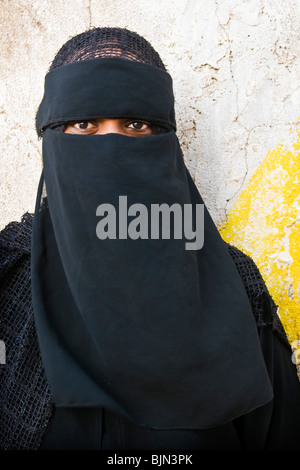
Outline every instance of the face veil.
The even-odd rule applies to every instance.
[[[272,392],[259,345],[256,328],[247,295],[225,245],[221,238],[185,165],[177,138],[171,77],[168,73],[150,65],[114,58],[89,60],[62,66],[48,73],[45,82],[45,93],[37,115],[37,131],[43,138],[43,172],[37,198],[32,245],[32,285],[34,312],[41,352],[47,376],[56,406],[84,407],[99,406],[119,412],[137,424],[156,429],[203,429],[223,424],[272,400]],[[121,237],[117,228],[115,237],[99,239],[96,228],[99,221],[97,207],[113,207],[120,218],[124,217],[124,211],[118,212],[121,197],[126,199],[126,208],[145,207],[150,215],[153,205],[204,207],[204,243],[202,249],[186,250],[186,239],[175,236],[171,229],[170,237]],[[114,134],[87,136],[65,134],[51,128],[54,124],[96,118],[114,118],[125,117],[150,121],[169,129],[167,133],[140,138]],[[193,209],[193,227],[198,223]],[[149,234],[154,220],[148,219]],[[48,197],[41,195],[45,184]],[[134,219],[128,211],[127,223]]]

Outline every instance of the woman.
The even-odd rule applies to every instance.
[[[1,448],[78,449],[126,450],[131,449],[263,449],[296,448],[300,410],[300,387],[290,350],[271,298],[254,263],[237,250],[223,242],[184,164],[177,138],[172,81],[160,59],[149,43],[135,33],[116,28],[96,28],[69,40],[57,54],[46,77],[44,97],[37,113],[37,132],[43,139],[43,169],[34,217],[31,251],[31,219],[27,214],[22,223],[8,226],[2,234],[2,247],[5,252],[3,298],[6,303],[3,337],[7,347],[7,365],[2,376]],[[193,235],[196,239],[199,215],[205,242],[190,246]],[[16,320],[16,304],[25,318],[12,327]],[[162,209],[152,218],[153,207]]]

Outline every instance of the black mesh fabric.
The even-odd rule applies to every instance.
[[[13,222],[0,233],[0,304],[1,308],[0,325],[0,339],[5,342],[6,352],[5,364],[0,364],[0,449],[15,449],[22,450],[38,448],[52,412],[52,402],[41,359],[35,330],[31,297],[30,254],[31,244],[32,216],[25,213],[21,223]]]
[[[58,52],[51,65],[50,70],[57,68],[68,63],[96,58],[116,57],[148,64],[166,71],[166,69],[158,53],[153,48],[149,42],[134,32],[121,28],[93,28],[74,37],[67,41]]]
[[[289,346],[289,342],[282,324],[278,315],[278,308],[269,293],[266,285],[259,270],[253,260],[234,246],[228,245],[229,252],[242,279],[250,302],[255,319],[257,327],[271,326],[275,333]],[[269,312],[269,315],[266,319],[266,312]]]

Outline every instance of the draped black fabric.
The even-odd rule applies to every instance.
[[[203,429],[221,425],[272,400],[272,390],[262,356],[255,324],[245,289],[228,252],[185,166],[175,131],[175,120],[171,77],[167,73],[151,66],[119,59],[95,59],[61,67],[51,72],[46,79],[44,99],[37,115],[37,131],[52,123],[95,117],[131,117],[153,121],[174,128],[165,134],[136,138],[116,134],[85,136],[65,134],[49,128],[43,131],[43,151],[44,167],[37,199],[32,246],[32,286],[34,311],[39,342],[47,376],[56,406],[67,407],[103,407],[120,413],[137,424],[157,429]],[[187,249],[187,239],[171,229],[168,238],[151,238],[151,227],[158,224],[151,216],[152,206],[165,204],[170,208],[175,204],[184,211],[193,206],[193,229],[203,223],[205,244],[199,249]],[[106,229],[112,238],[100,239],[96,228],[106,219],[96,210],[100,206],[108,210],[115,207],[115,229],[109,222]],[[196,219],[195,209],[204,206],[204,220]],[[141,206],[147,210],[148,219],[138,217]],[[41,198],[44,181],[48,198]],[[121,222],[128,226],[127,235]]]

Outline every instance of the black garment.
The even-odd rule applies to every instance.
[[[169,74],[151,65],[113,58],[89,60],[66,65],[53,70],[46,76],[44,96],[37,115],[37,130],[43,132],[43,171],[34,220],[32,251],[32,284],[34,312],[42,357],[56,406],[64,407],[101,407],[111,409],[137,424],[154,429],[205,429],[221,425],[272,400],[272,390],[261,352],[247,294],[226,247],[185,165],[175,130],[176,126],[172,80]],[[55,123],[99,117],[126,117],[130,116],[171,127],[168,133],[138,138],[115,134],[86,136],[65,134],[46,127]],[[97,219],[98,209],[104,205],[118,212],[108,231],[98,237],[97,228],[104,221]],[[188,240],[185,223],[188,219],[196,229],[200,224],[204,232],[204,247]],[[153,217],[151,212],[166,207],[177,215],[164,233],[164,223],[157,212]],[[43,204],[42,193],[44,179],[48,200]],[[120,203],[120,198],[126,198],[126,208]],[[194,212],[203,209],[204,218]]]
[[[222,427],[204,431],[151,431],[139,428],[110,411],[91,408],[83,410],[69,409],[55,410],[40,355],[33,318],[30,283],[30,252],[32,221],[32,216],[26,214],[21,223],[12,223],[0,233],[0,304],[1,308],[0,329],[0,339],[5,341],[7,350],[6,365],[0,365],[0,449],[75,449],[137,449],[203,449],[288,449],[297,450],[299,441],[300,403],[300,387],[295,367],[291,360],[292,353],[276,311],[276,307],[270,296],[258,270],[251,259],[232,246],[228,246],[230,254],[241,276],[250,300],[260,339],[260,343],[273,387],[274,397],[272,402]]]
[[[102,409],[72,408],[55,408],[53,417],[50,422],[50,428],[43,441],[40,450],[115,450],[119,451],[124,450],[241,450],[241,444],[233,423],[229,423],[216,428],[204,430],[154,430],[136,425],[117,413]]]
[[[291,351],[282,342],[269,325],[259,328],[260,341],[272,382],[274,393],[274,400],[252,412],[224,425],[205,430],[152,430],[137,426],[120,415],[106,410],[96,409],[91,410],[83,409],[55,409],[53,418],[50,423],[50,429],[42,444],[41,449],[73,449],[106,450],[298,450],[300,434],[299,426],[300,412],[300,384],[291,360]]]
[[[121,450],[272,450],[298,450],[300,434],[299,424],[300,416],[300,384],[291,360],[291,352],[273,331],[267,317],[271,312],[266,309],[263,317],[269,324],[258,328],[261,345],[272,382],[274,393],[274,399],[269,403],[235,420],[224,425],[204,430],[153,430],[137,426],[120,415],[107,410],[95,409],[56,408],[50,424],[50,429],[45,436],[41,449],[48,450],[58,449]]]

